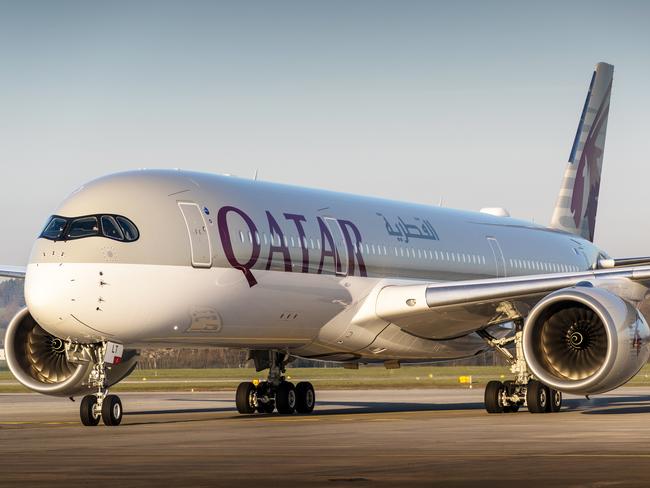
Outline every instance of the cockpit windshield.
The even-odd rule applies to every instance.
[[[93,216],[89,217],[85,217],[72,220],[66,233],[66,237],[69,239],[73,239],[100,235],[99,234],[99,227],[97,217]]]
[[[77,239],[96,236],[106,237],[115,240],[126,242],[131,242],[139,239],[139,232],[136,226],[130,220],[125,217],[117,215],[91,215],[82,217],[70,218],[58,216],[51,216],[39,237],[56,241]]]
[[[40,237],[48,239],[57,240],[61,238],[67,222],[64,218],[52,216],[46,225]]]

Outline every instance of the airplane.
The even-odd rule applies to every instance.
[[[2,277],[24,278],[26,306],[10,321],[5,340],[7,364],[18,381],[35,392],[64,397],[82,396],[79,415],[83,425],[120,425],[123,413],[122,402],[108,390],[135,369],[140,347],[217,347],[246,348],[258,372],[268,370],[266,381],[240,383],[234,396],[239,413],[309,414],[315,408],[316,394],[311,382],[290,383],[285,368],[295,358],[336,361],[349,369],[375,362],[394,369],[402,364],[468,358],[493,349],[505,355],[514,379],[487,382],[484,405],[488,413],[513,413],[525,405],[531,413],[559,412],[563,393],[591,395],[614,389],[630,380],[649,359],[650,331],[646,320],[650,257],[614,259],[593,243],[614,66],[600,62],[593,73],[550,226],[514,219],[502,208],[488,208],[478,212],[407,203],[212,174],[175,170],[140,170],[107,175],[79,187],[60,204],[35,241],[27,267],[0,267]]]

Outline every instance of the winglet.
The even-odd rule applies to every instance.
[[[602,62],[597,64],[593,74],[564,176],[562,186],[556,203],[550,227],[578,235],[593,242],[606,134],[614,67]]]

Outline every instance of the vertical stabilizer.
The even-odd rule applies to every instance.
[[[595,227],[604,151],[613,75],[613,66],[602,62],[597,64],[593,74],[567,166],[551,222],[551,227],[579,235],[593,242]]]

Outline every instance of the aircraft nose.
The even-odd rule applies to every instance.
[[[25,278],[25,300],[30,313],[35,320],[48,332],[56,337],[67,338],[84,342],[101,339],[104,335],[83,324],[75,315],[75,310],[78,306],[79,296],[78,292],[80,283],[70,266],[65,263],[36,263],[28,266]]]

